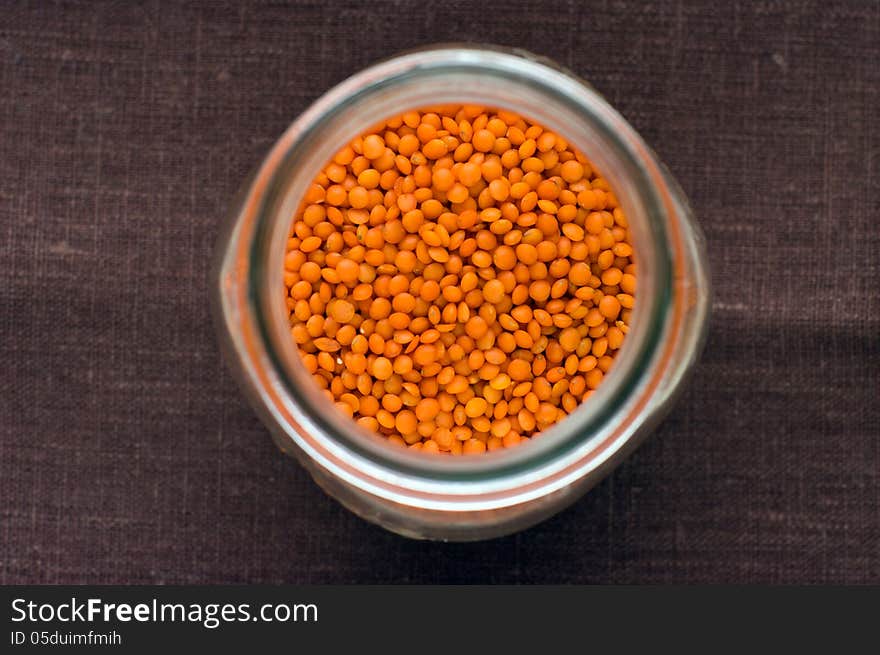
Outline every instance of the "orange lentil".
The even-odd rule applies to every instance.
[[[527,361],[519,359],[513,359],[508,366],[507,373],[512,380],[519,381],[528,380],[532,375],[531,367]]]
[[[372,373],[375,378],[379,380],[386,380],[391,377],[393,370],[391,361],[384,357],[379,357],[373,362]]]
[[[363,137],[362,146],[364,156],[370,159],[376,159],[383,155],[385,151],[385,144],[381,137],[374,134]]]
[[[472,138],[472,144],[477,151],[485,153],[491,151],[495,143],[496,137],[492,132],[487,129],[482,129],[476,132],[475,132]]]
[[[604,317],[611,320],[617,319],[621,309],[621,302],[614,296],[610,295],[606,295],[599,301],[599,310]]]
[[[441,139],[435,138],[424,144],[422,151],[426,158],[436,160],[444,156],[448,150],[447,146]]]
[[[626,217],[607,181],[564,138],[511,112],[468,106],[448,106],[409,112],[389,120],[340,149],[307,190],[290,230],[283,267],[291,334],[305,367],[336,406],[365,429],[385,436],[390,443],[433,454],[471,455],[519,446],[570,413],[600,385],[625,341],[636,293],[636,269]]]
[[[490,279],[484,285],[482,291],[483,298],[488,302],[495,304],[500,302],[504,298],[505,292],[503,283],[496,279]]]

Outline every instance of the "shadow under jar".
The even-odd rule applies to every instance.
[[[627,122],[583,81],[551,63],[523,52],[471,46],[449,46],[403,54],[362,71],[324,94],[291,125],[239,193],[224,233],[220,237],[210,284],[214,316],[224,353],[238,381],[281,450],[296,457],[325,491],[361,517],[407,537],[465,541],[494,537],[526,528],[568,506],[606,475],[644,439],[668,411],[701,350],[706,330],[710,291],[703,239],[681,190],[659,160]],[[553,130],[586,155],[612,187],[628,221],[638,265],[638,288],[630,329],[614,365],[597,390],[569,416],[519,448],[463,457],[428,455],[391,445],[378,435],[368,433],[335,408],[304,367],[291,336],[283,278],[285,248],[292,219],[315,176],[340,148],[380,121],[411,109],[447,103],[477,104],[511,110]]]

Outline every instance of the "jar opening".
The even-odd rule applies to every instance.
[[[670,250],[665,227],[670,202],[662,195],[663,181],[642,141],[613,109],[578,79],[534,60],[486,50],[459,48],[426,51],[400,57],[364,71],[324,95],[296,121],[278,143],[254,183],[260,190],[257,231],[251,246],[248,291],[275,380],[284,389],[286,410],[297,419],[298,427],[319,441],[327,457],[346,454],[368,475],[412,481],[485,482],[512,472],[530,471],[537,477],[542,467],[552,468],[583,457],[596,442],[613,435],[619,426],[615,423],[641,386],[661,337],[673,288]],[[410,109],[446,103],[477,104],[511,110],[553,129],[585,154],[611,184],[630,223],[639,270],[638,293],[630,331],[615,364],[600,387],[568,417],[541,433],[540,437],[519,448],[471,457],[436,457],[401,449],[359,428],[333,407],[304,369],[289,334],[286,308],[278,302],[287,230],[312,179],[338,149],[379,121]]]

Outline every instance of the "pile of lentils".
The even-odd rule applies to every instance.
[[[293,222],[287,244],[284,276],[291,333],[307,370],[336,406],[365,429],[383,435],[391,443],[431,453],[472,454],[518,446],[569,415],[602,383],[626,337],[635,294],[636,271],[626,218],[609,186],[584,157],[557,134],[510,111],[458,105],[411,111],[383,122],[341,149],[313,181]]]

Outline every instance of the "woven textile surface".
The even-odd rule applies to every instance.
[[[462,2],[145,3],[6,2],[0,17],[0,583],[460,583],[880,583],[880,2],[767,2]],[[207,302],[207,270],[217,232],[234,192],[286,126],[322,92],[363,67],[398,51],[446,40],[516,45],[554,59],[588,79],[635,126],[679,179],[706,233],[715,294],[707,348],[681,400],[653,437],[596,489],[558,516],[515,536],[474,544],[424,543],[399,538],[359,519],[325,496],[296,461],[281,456],[237,389],[217,350]]]

